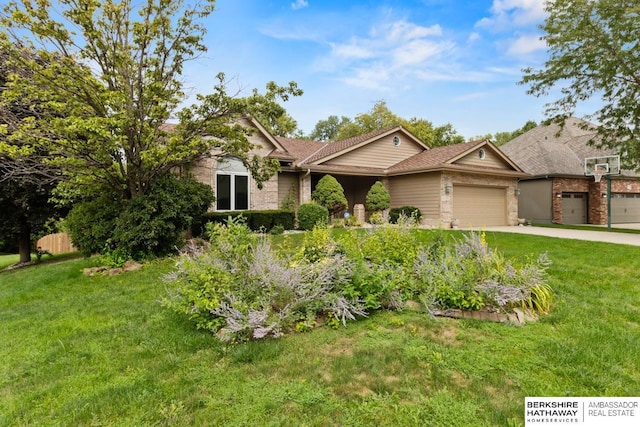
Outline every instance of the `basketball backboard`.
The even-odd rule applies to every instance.
[[[620,155],[606,155],[608,156],[591,157],[585,158],[584,165],[584,172],[585,176],[594,176],[598,182],[603,175],[620,175]]]

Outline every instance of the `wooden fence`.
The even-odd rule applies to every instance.
[[[47,251],[52,254],[59,254],[63,253],[74,252],[78,250],[72,245],[70,237],[67,233],[57,233],[45,236],[36,242],[36,248],[39,248],[44,251]]]

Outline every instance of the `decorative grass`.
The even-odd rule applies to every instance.
[[[111,277],[83,277],[82,268],[96,264],[96,259],[78,259],[0,273],[0,403],[0,425],[188,425],[335,426],[389,425],[476,426],[523,425],[524,396],[636,396],[640,386],[640,250],[636,247],[504,233],[487,233],[487,242],[509,257],[548,251],[553,263],[549,271],[551,284],[560,299],[549,316],[520,327],[469,320],[433,319],[418,311],[382,312],[343,328],[320,327],[308,333],[294,334],[281,339],[226,346],[157,303],[166,292],[159,276],[173,268],[171,259],[146,265],[142,270]],[[279,247],[295,250],[299,235],[275,237]],[[429,239],[429,231],[420,231],[422,239]]]

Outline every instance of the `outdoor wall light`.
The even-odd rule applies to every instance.
[[[450,183],[446,183],[444,189],[446,194],[450,194],[452,191],[452,185]]]
[[[562,196],[562,193],[560,192],[555,194],[557,195],[554,197],[559,198],[563,197]]]
[[[602,198],[606,198],[607,197],[607,193],[603,193],[601,194]]]
[[[520,196],[521,192],[521,190],[520,189],[516,187],[514,191],[515,196],[518,197]]]

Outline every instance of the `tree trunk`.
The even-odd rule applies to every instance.
[[[19,263],[25,263],[31,261],[31,228],[28,220],[23,216],[20,221],[19,249]]]

